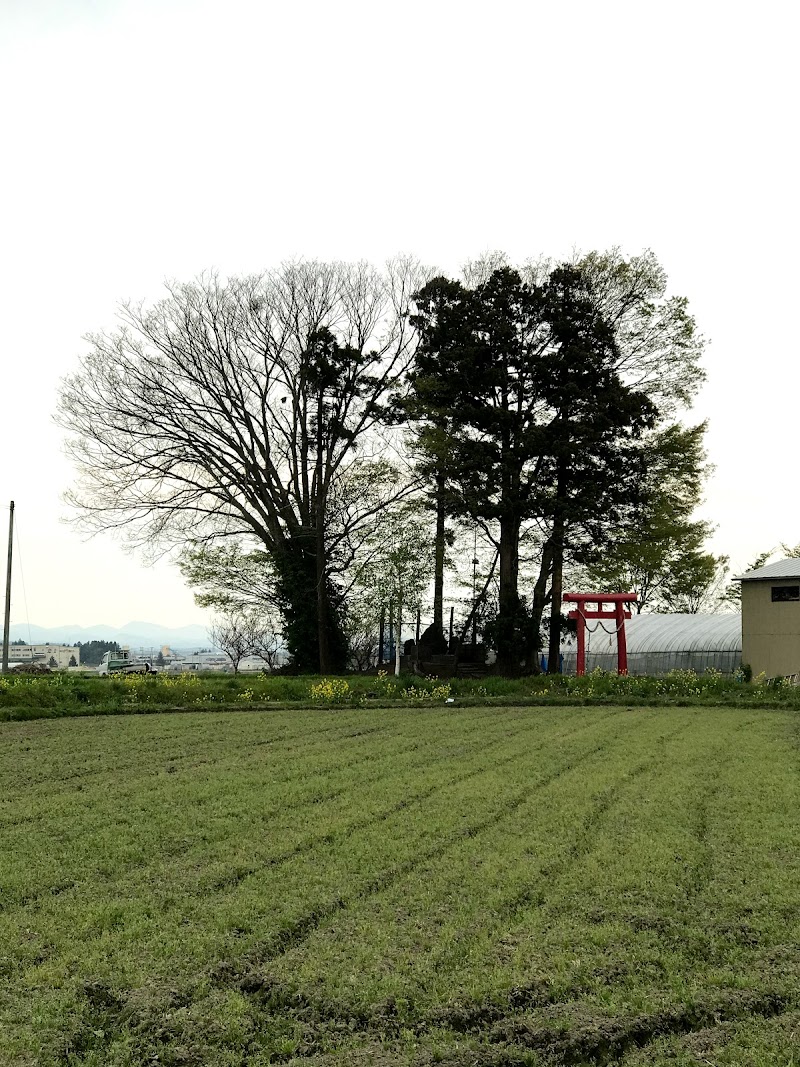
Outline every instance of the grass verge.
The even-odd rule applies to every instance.
[[[247,708],[386,707],[457,704],[461,706],[609,706],[623,703],[630,706],[702,706],[800,709],[800,688],[781,681],[768,684],[764,678],[750,683],[714,672],[674,671],[661,677],[623,677],[598,671],[581,678],[571,676],[508,678],[490,676],[482,680],[456,679],[441,681],[435,678],[354,675],[332,678],[286,676],[167,675],[99,677],[62,673],[44,677],[0,676],[0,721],[108,714],[144,714],[168,710],[229,710]]]

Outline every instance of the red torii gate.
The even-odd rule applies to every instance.
[[[631,618],[631,613],[625,605],[638,602],[638,598],[636,593],[564,593],[563,601],[576,603],[576,608],[568,613],[568,618],[577,620],[577,646],[576,675],[581,676],[585,675],[585,623],[587,619],[607,620],[615,624],[615,630],[617,637],[618,675],[627,675],[627,649],[625,631],[625,620]],[[612,611],[603,611],[605,603],[614,606]],[[595,609],[588,609],[586,604],[597,604]]]

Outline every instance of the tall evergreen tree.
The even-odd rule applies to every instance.
[[[636,485],[635,452],[625,445],[655,419],[655,408],[643,393],[624,383],[617,369],[619,358],[611,328],[597,308],[578,269],[567,267],[554,271],[545,284],[525,282],[517,271],[501,267],[470,290],[460,283],[437,278],[417,295],[414,322],[421,337],[410,382],[412,393],[407,409],[433,427],[420,440],[444,478],[455,513],[497,526],[499,561],[498,614],[494,631],[500,669],[515,672],[525,651],[530,618],[519,596],[519,545],[522,522],[535,517],[552,525],[547,549],[553,565],[555,601],[560,602],[560,581],[568,531],[580,518],[589,523],[599,508],[607,512],[628,503]]]
[[[416,313],[410,318],[420,337],[410,381],[411,393],[406,407],[413,417],[424,418],[433,430],[421,437],[443,478],[450,506],[456,514],[498,525],[499,575],[498,662],[503,671],[517,669],[520,627],[525,630],[518,589],[519,529],[539,493],[535,465],[541,453],[542,431],[539,415],[537,361],[546,348],[548,336],[542,290],[523,282],[518,272],[503,267],[471,289],[457,281],[437,277],[415,295]]]
[[[641,499],[644,468],[637,442],[643,432],[654,424],[658,411],[643,392],[625,383],[619,371],[620,355],[613,328],[597,306],[583,273],[573,266],[561,266],[551,273],[547,287],[547,316],[552,336],[547,361],[541,365],[540,395],[547,406],[544,482],[549,483],[550,550],[552,558],[552,604],[547,670],[558,672],[561,631],[560,609],[565,555],[576,529],[592,528],[596,545],[607,525],[617,520],[622,511],[635,506]]]
[[[623,385],[640,393],[654,405],[659,424],[671,418],[691,401],[704,375],[699,361],[704,346],[685,298],[667,295],[667,276],[651,251],[627,260],[617,248],[604,252],[593,252],[577,258],[568,266],[580,274],[584,294],[610,329],[613,339],[613,368]],[[621,531],[635,539],[638,520],[630,508],[587,510],[573,522],[565,552],[572,562],[584,563],[609,545]],[[551,587],[556,565],[553,544],[555,515],[540,529],[543,545],[540,565],[532,596],[531,641],[535,648],[545,604],[552,599],[552,614],[560,615],[560,591]],[[650,470],[649,435],[641,439],[642,454],[636,462],[629,441],[626,447],[628,461],[643,473],[642,500],[656,489],[645,473]],[[538,264],[528,269],[525,276],[536,282],[553,273],[551,268]],[[680,456],[674,452],[671,459],[681,468]],[[552,644],[555,651],[555,621],[551,628]],[[591,488],[591,482],[586,481],[581,495]]]

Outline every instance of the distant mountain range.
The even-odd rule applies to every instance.
[[[193,625],[172,628],[143,621],[135,621],[118,628],[103,624],[84,627],[73,625],[42,627],[34,624],[14,623],[10,626],[10,640],[22,640],[35,644],[72,644],[94,640],[114,641],[132,648],[170,646],[173,650],[190,651],[205,647],[211,647],[209,635],[203,626]]]

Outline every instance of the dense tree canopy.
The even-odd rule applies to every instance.
[[[448,487],[451,505],[458,514],[498,525],[500,624],[498,628],[498,651],[503,667],[512,665],[514,632],[519,620],[517,578],[519,525],[528,516],[538,494],[537,464],[542,452],[542,436],[539,358],[549,343],[543,295],[538,287],[526,285],[516,271],[502,267],[474,288],[443,278],[434,279],[415,296],[416,312],[411,320],[421,336],[410,380],[411,392],[405,407],[423,425],[420,440]]]
[[[702,550],[708,527],[692,517],[704,471],[700,430],[684,430],[676,420],[700,383],[702,343],[684,299],[667,296],[665,273],[651,253],[627,259],[616,249],[556,264],[541,261],[514,269],[498,254],[469,264],[461,280],[432,275],[412,260],[395,261],[382,273],[362,264],[292,263],[253,279],[205,277],[186,285],[174,284],[156,306],[124,305],[117,329],[93,336],[80,370],[63,383],[59,416],[81,476],[69,498],[90,530],[120,530],[131,543],[155,552],[178,551],[183,573],[203,603],[227,618],[241,615],[286,646],[297,669],[331,671],[369,659],[376,644],[367,631],[386,618],[388,602],[422,603],[433,582],[433,628],[442,640],[446,545],[461,529],[476,530],[497,562],[487,567],[481,602],[492,600],[491,583],[498,581],[492,634],[500,667],[511,672],[538,662],[544,613],[551,603],[550,663],[557,662],[564,567],[591,567],[592,580],[615,584],[636,569],[642,585],[675,604],[713,558]]]
[[[643,494],[630,523],[619,530],[618,535],[586,568],[587,581],[601,591],[630,590],[638,595],[635,611],[697,611],[708,608],[714,585],[728,561],[704,550],[704,545],[712,531],[711,523],[692,517],[701,500],[707,464],[703,443],[706,424],[687,427],[672,423],[648,437],[643,447],[644,466],[642,474]]]
[[[419,425],[419,442],[429,459],[428,468],[442,478],[453,512],[483,522],[494,535],[499,553],[499,584],[496,641],[500,666],[511,671],[535,648],[544,602],[540,594],[527,609],[521,601],[519,587],[519,541],[523,523],[536,520],[547,532],[541,555],[547,570],[539,587],[551,581],[550,599],[559,605],[564,557],[588,543],[594,548],[642,501],[646,456],[639,441],[661,416],[691,394],[699,378],[699,346],[683,303],[657,304],[665,281],[651,259],[629,265],[612,254],[525,275],[506,266],[478,273],[475,286],[443,278],[432,279],[416,296],[412,321],[420,336],[405,407]],[[554,611],[550,638],[552,662],[558,663],[559,615]]]

